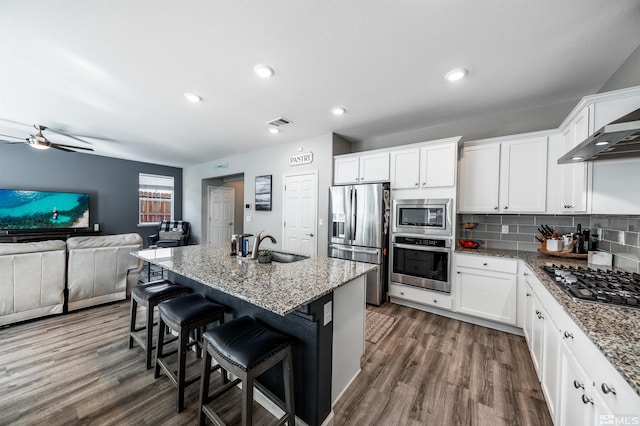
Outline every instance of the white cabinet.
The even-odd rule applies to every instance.
[[[450,294],[436,292],[416,287],[393,283],[389,283],[389,295],[392,300],[396,299],[418,303],[424,305],[431,306],[447,310],[451,310],[453,305],[453,300]]]
[[[525,303],[524,332],[549,410],[555,424],[564,425],[601,425],[601,416],[640,416],[640,397],[630,386],[586,335],[569,316],[528,267],[524,267],[525,295]]]
[[[465,146],[462,151],[460,166],[459,198],[458,203],[460,212],[513,213],[532,212],[546,212],[547,165],[547,136],[535,136],[525,137],[520,137],[499,142],[486,142]]]
[[[560,394],[558,418],[558,424],[563,425],[588,425],[593,424],[594,411],[591,395],[590,397],[591,386],[587,375],[569,350],[564,346],[561,355]]]
[[[448,187],[455,186],[457,144],[458,138],[454,138],[448,143],[430,143],[423,146],[412,146],[405,149],[391,151],[391,189],[427,188],[436,187]]]
[[[561,212],[574,213],[581,213],[588,212],[588,186],[589,182],[588,177],[589,167],[588,163],[582,162],[571,164],[558,165],[561,171],[561,201],[560,199]],[[588,137],[591,132],[590,127],[591,106],[587,106],[561,131],[562,139],[562,153],[564,154]]]
[[[500,153],[500,144],[495,143],[470,146],[465,146],[462,150],[459,168],[460,176],[458,184],[459,192],[458,203],[459,211],[468,212],[498,212],[498,208]]]
[[[334,157],[334,184],[364,183],[389,181],[389,152],[376,152],[368,154],[358,155],[346,155]]]
[[[499,210],[505,213],[512,212],[546,212],[547,162],[547,137],[539,137],[527,138],[501,143],[500,179],[500,201]]]
[[[517,318],[517,260],[471,255],[464,255],[458,254],[456,258],[456,278],[457,312],[515,326]]]

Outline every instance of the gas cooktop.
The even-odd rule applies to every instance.
[[[634,273],[616,272],[605,270],[552,265],[544,266],[545,271],[554,278],[556,283],[570,296],[581,300],[640,309],[640,274]]]

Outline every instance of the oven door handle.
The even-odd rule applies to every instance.
[[[421,251],[444,252],[449,252],[452,250],[449,248],[435,247],[415,245],[397,243],[393,243],[392,246],[394,248],[401,248],[405,249]]]

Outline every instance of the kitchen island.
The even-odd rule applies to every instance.
[[[169,270],[169,280],[186,286],[225,306],[225,321],[245,315],[249,315],[290,336],[293,341],[296,415],[310,426],[318,425],[331,418],[331,405],[359,371],[360,357],[364,351],[364,328],[366,275],[376,271],[376,265],[317,256],[290,263],[278,263],[260,264],[255,260],[229,255],[229,244],[150,249],[133,253],[137,258]],[[258,379],[272,392],[282,398],[284,394],[281,369],[277,367],[267,372]]]

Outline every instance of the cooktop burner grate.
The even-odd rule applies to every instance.
[[[545,270],[566,293],[574,298],[587,301],[634,308],[640,308],[640,274],[634,273],[618,272],[596,269],[590,269],[579,267],[569,267],[552,264],[544,266]]]

